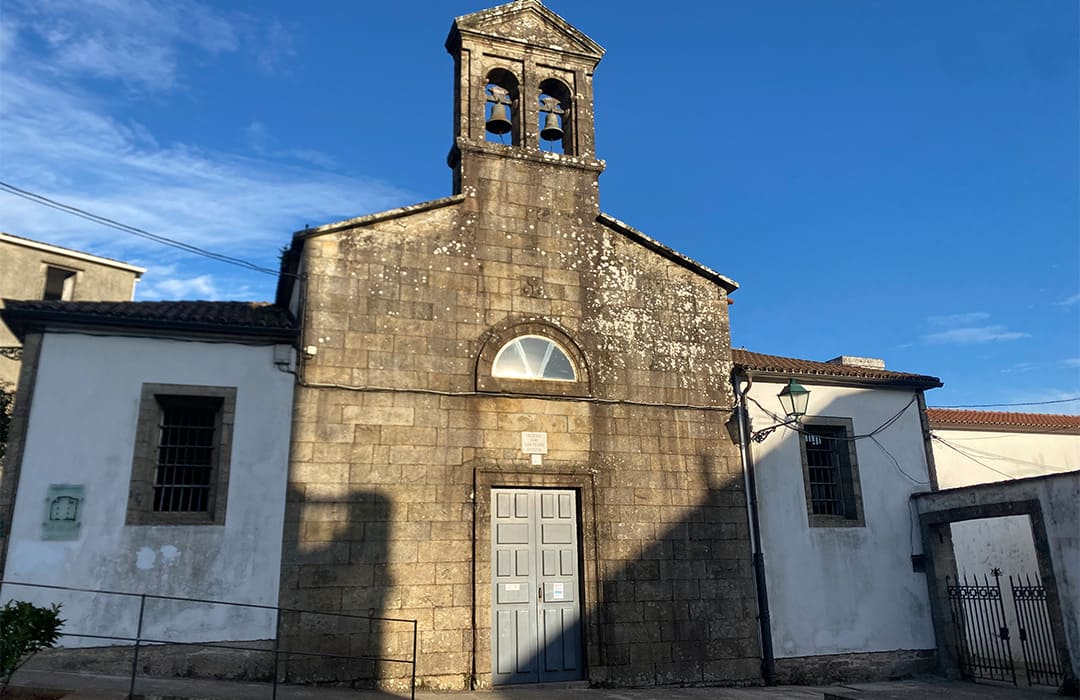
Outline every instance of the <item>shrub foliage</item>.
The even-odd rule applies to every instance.
[[[40,607],[28,602],[11,600],[0,608],[0,693],[5,688],[16,670],[39,650],[53,647],[60,635],[60,630],[65,621],[59,617],[60,607],[57,603],[49,607]]]

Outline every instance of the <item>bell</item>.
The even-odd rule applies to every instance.
[[[547,112],[544,126],[540,134],[542,139],[549,141],[557,141],[563,139],[563,131],[559,124],[559,120],[556,114],[552,112]]]
[[[489,118],[486,123],[486,130],[494,134],[499,135],[505,134],[511,131],[512,125],[509,119],[508,111],[506,105],[497,102],[492,105],[491,113]]]

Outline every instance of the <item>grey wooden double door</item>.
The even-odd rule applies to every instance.
[[[493,684],[503,684],[575,680],[583,677],[577,504],[575,491],[559,490],[493,489],[492,496],[493,628],[492,632]]]

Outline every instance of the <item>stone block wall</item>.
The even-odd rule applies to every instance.
[[[586,678],[599,685],[757,683],[759,656],[743,487],[737,449],[730,435],[730,347],[725,289],[692,267],[658,254],[598,219],[596,166],[547,154],[508,158],[494,144],[463,151],[461,195],[420,211],[392,213],[314,230],[303,240],[302,269],[306,276],[303,345],[318,348],[302,368],[296,403],[284,547],[281,604],[287,607],[418,620],[418,672],[423,686],[449,689],[487,686],[491,680],[490,504],[492,487],[569,488],[578,492]],[[568,342],[585,378],[572,392],[550,381],[493,392],[477,392],[484,353],[520,330],[542,327]],[[412,629],[397,622],[287,620],[288,647],[409,658]],[[310,659],[290,659],[292,677],[349,681],[373,674],[383,686],[406,688],[408,668],[388,661],[329,670]],[[522,451],[522,431],[548,433],[548,452],[537,466]]]
[[[506,397],[445,397],[409,393],[311,389],[297,411],[318,417],[342,416],[329,432],[316,422],[296,432],[286,527],[282,606],[354,614],[419,620],[418,672],[426,686],[452,690],[490,683],[491,599],[490,518],[491,488],[500,486],[573,488],[579,493],[588,678],[597,684],[746,683],[758,679],[758,648],[744,505],[737,456],[731,452],[723,412]],[[293,639],[292,646],[305,649],[316,638],[319,648],[409,658],[408,625],[380,622],[377,634],[346,633]],[[519,452],[521,430],[549,432],[549,453],[540,467]],[[381,664],[378,672],[393,687],[402,687],[403,665]],[[329,433],[352,438],[331,443],[321,441]]]

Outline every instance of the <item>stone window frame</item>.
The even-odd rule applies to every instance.
[[[852,419],[848,417],[808,416],[801,419],[802,426],[842,427],[845,434],[847,464],[841,464],[839,469],[847,471],[841,474],[841,482],[848,484],[851,490],[851,503],[854,513],[841,515],[814,514],[813,509],[809,470],[804,432],[800,430],[798,438],[808,521],[810,527],[865,527],[865,521],[861,488],[861,482],[857,456],[856,441],[852,438],[855,434]]]
[[[142,383],[135,439],[126,520],[126,525],[225,525],[237,387],[151,383]],[[158,396],[199,397],[212,397],[221,399],[215,422],[215,448],[212,464],[213,471],[208,508],[205,512],[153,511],[153,492],[158,460],[162,407]]]
[[[490,331],[484,341],[477,359],[475,376],[476,392],[507,393],[580,397],[591,396],[590,374],[584,355],[575,342],[562,330],[550,324],[538,321],[526,321],[504,325]],[[575,381],[555,381],[548,379],[520,379],[492,376],[492,366],[496,356],[503,347],[515,339],[524,336],[538,336],[555,342],[566,354],[572,363],[576,376]]]

